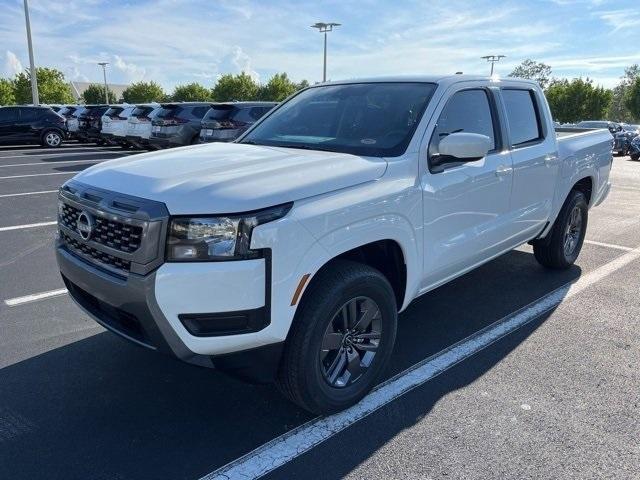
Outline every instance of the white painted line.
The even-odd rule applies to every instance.
[[[459,342],[411,367],[378,386],[358,404],[342,412],[326,417],[318,417],[278,437],[224,466],[204,476],[201,480],[210,480],[238,478],[259,478],[282,466],[408,392],[432,379],[445,371],[534,320],[595,283],[640,257],[639,247],[581,277],[576,281],[565,285],[519,310],[503,318]]]
[[[11,194],[4,194],[0,195],[0,198],[4,198],[22,196],[35,195],[44,194],[57,193],[58,191],[57,189],[55,190],[40,191],[32,192],[17,193]]]
[[[67,293],[67,288],[62,289],[54,290],[15,298],[5,300],[4,302],[6,305],[11,307],[40,300],[44,299],[58,296],[63,295]]]
[[[32,174],[20,175],[6,176],[0,177],[0,180],[9,179],[21,178],[32,177],[44,176],[61,175],[74,175],[78,173],[80,173],[81,170],[77,171],[65,172],[55,172],[39,174]]]
[[[63,161],[41,162],[34,162],[18,164],[0,165],[0,168],[16,167],[31,166],[53,166],[63,164],[86,163],[91,163],[100,162],[104,160],[70,160],[68,161]]]
[[[0,160],[5,159],[21,158],[48,157],[53,157],[58,156],[65,157],[69,156],[90,155],[101,155],[99,154],[109,155],[120,154],[125,155],[130,154],[135,152],[117,151],[104,151],[96,150],[98,151],[83,152],[63,153],[51,155],[51,154],[22,155],[0,156]]]
[[[605,243],[596,241],[588,240],[584,240],[584,243],[592,245],[600,246],[608,248],[615,249],[623,251],[633,251],[634,249],[635,248],[623,246],[615,244]]]
[[[50,222],[43,222],[30,224],[10,226],[4,227],[0,227],[0,232],[25,229],[45,226],[56,225],[58,221],[52,221]]]

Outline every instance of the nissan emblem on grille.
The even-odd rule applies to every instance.
[[[76,222],[76,228],[82,239],[86,241],[89,240],[93,232],[94,226],[94,221],[92,215],[85,211],[82,211],[79,215]]]

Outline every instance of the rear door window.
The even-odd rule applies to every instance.
[[[429,144],[429,156],[432,157],[439,154],[439,144],[442,139],[450,134],[460,132],[481,134],[488,136],[491,140],[490,151],[496,148],[495,124],[487,92],[483,89],[471,89],[456,92],[449,100],[440,115]]]
[[[539,112],[533,91],[520,89],[503,89],[502,94],[505,105],[512,147],[524,146],[531,143],[541,140],[543,137]]]
[[[17,120],[17,109],[15,108],[0,108],[0,123],[9,123],[16,122]]]

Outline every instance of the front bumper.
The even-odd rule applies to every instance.
[[[271,300],[270,291],[271,273],[270,250],[264,250],[264,258],[225,262],[163,263],[165,238],[168,214],[163,204],[96,189],[71,181],[62,189],[59,199],[65,206],[60,218],[60,234],[56,244],[56,255],[60,271],[70,295],[78,305],[100,324],[124,338],[146,348],[168,354],[189,363],[226,370],[246,378],[260,381],[272,379],[279,361],[283,338],[271,322]],[[104,244],[101,238],[113,238],[112,233],[118,234],[119,225],[140,225],[143,243],[130,254]],[[69,208],[84,212],[96,221],[96,235],[85,241],[79,234],[75,221],[69,217]],[[126,204],[138,209],[134,217],[128,217],[112,206]],[[85,197],[102,198],[99,204],[86,203]],[[104,218],[114,223],[105,231]]]

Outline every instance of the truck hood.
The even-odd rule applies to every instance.
[[[166,205],[171,214],[212,214],[250,211],[325,193],[377,179],[385,172],[388,163],[382,158],[361,157],[349,154],[241,144],[212,143],[143,154],[107,161],[91,167],[78,174],[74,179],[87,185],[162,202]]]

